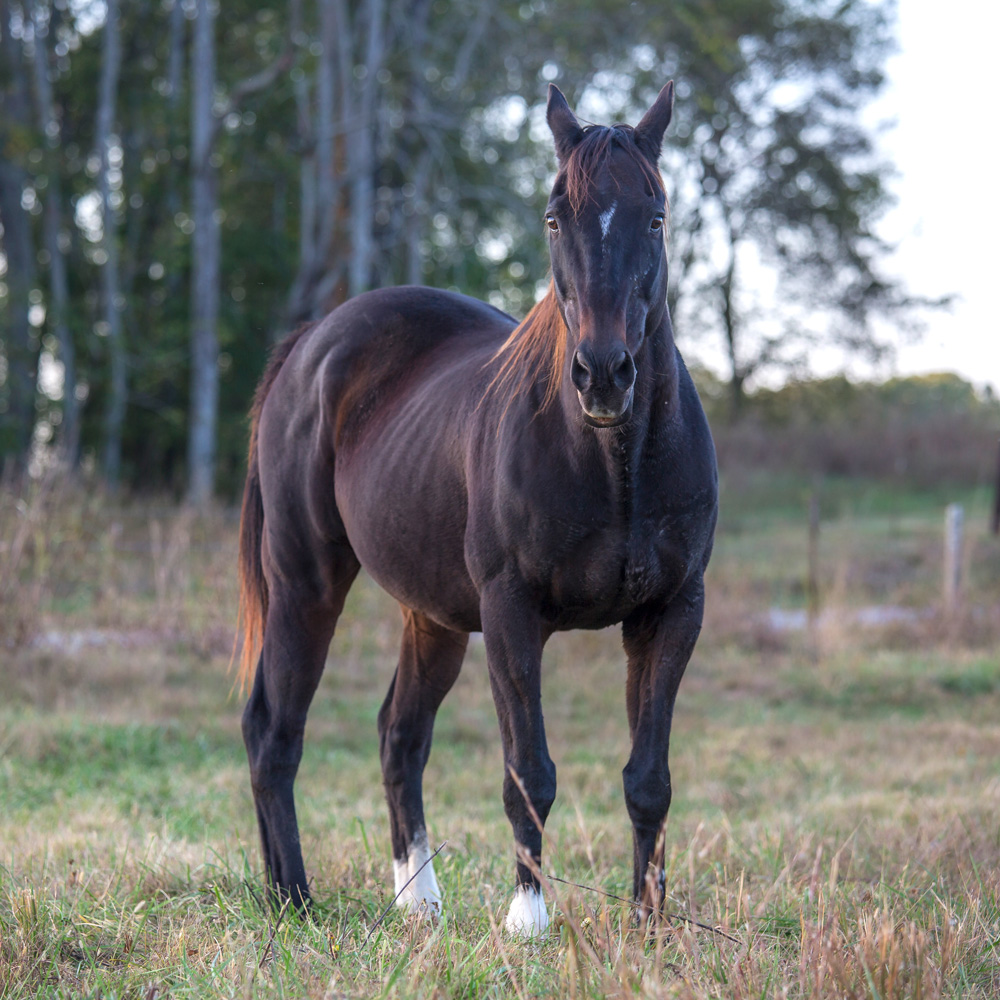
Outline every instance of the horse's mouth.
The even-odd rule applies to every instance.
[[[604,428],[617,426],[627,421],[631,415],[631,410],[633,395],[631,387],[625,394],[620,406],[615,409],[605,405],[587,404],[582,394],[578,392],[579,399],[585,422],[594,427]]]
[[[591,425],[597,427],[604,428],[616,426],[624,422],[627,418],[627,414],[606,417],[592,414],[585,411],[584,416],[585,421]]]

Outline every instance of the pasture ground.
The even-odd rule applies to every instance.
[[[0,495],[0,991],[2,997],[598,997],[991,998],[1000,991],[1000,543],[985,534],[986,493],[941,498],[831,483],[824,494],[820,589],[823,615],[812,631],[776,631],[767,610],[805,605],[806,490],[772,481],[727,497],[709,584],[709,619],[679,696],[672,747],[674,802],[665,833],[669,917],[648,936],[632,925],[627,903],[632,850],[619,777],[628,751],[622,654],[616,632],[560,635],[547,648],[543,705],[561,790],[547,827],[546,872],[593,889],[552,881],[545,887],[555,922],[544,943],[516,943],[499,932],[512,890],[512,843],[500,800],[502,763],[481,642],[472,644],[462,676],[440,714],[426,782],[427,813],[447,914],[432,926],[391,914],[376,926],[393,893],[387,818],[380,787],[375,717],[394,665],[399,611],[371,583],[360,579],[350,597],[310,719],[297,792],[303,847],[317,905],[313,922],[263,911],[256,827],[239,727],[241,703],[226,672],[235,604],[235,519],[230,511],[205,516],[48,486],[28,496]],[[964,499],[969,523],[965,603],[950,620],[939,609],[941,512],[946,499]],[[908,609],[882,627],[859,626],[854,612],[873,605]]]

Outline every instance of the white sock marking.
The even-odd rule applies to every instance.
[[[599,219],[602,235],[602,243],[606,241],[610,228],[611,222],[617,209],[617,203],[615,200],[606,211],[600,214]]]
[[[526,938],[542,937],[546,934],[549,919],[543,897],[539,889],[525,886],[517,886],[505,923],[505,929],[509,934]]]
[[[398,897],[396,905],[407,911],[426,916],[438,915],[441,911],[441,895],[434,871],[432,862],[427,861],[431,856],[425,831],[418,831],[410,845],[406,861],[395,859],[393,865],[395,893]]]

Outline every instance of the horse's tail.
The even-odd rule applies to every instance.
[[[256,391],[250,413],[250,433],[247,474],[243,497],[239,533],[239,605],[236,644],[232,660],[236,661],[236,650],[242,634],[242,647],[239,653],[236,684],[244,691],[248,690],[253,679],[257,658],[261,649],[269,602],[269,592],[262,561],[262,543],[265,519],[259,472],[258,431],[262,408],[275,379],[293,349],[312,325],[304,325],[288,336],[275,347]]]

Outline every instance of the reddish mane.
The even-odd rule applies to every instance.
[[[487,390],[504,389],[513,397],[526,390],[539,372],[547,371],[546,390],[539,410],[545,410],[558,395],[561,373],[567,349],[567,330],[560,311],[554,285],[551,281],[542,299],[534,305],[522,322],[515,328],[494,356],[493,360],[502,359],[502,364]]]

